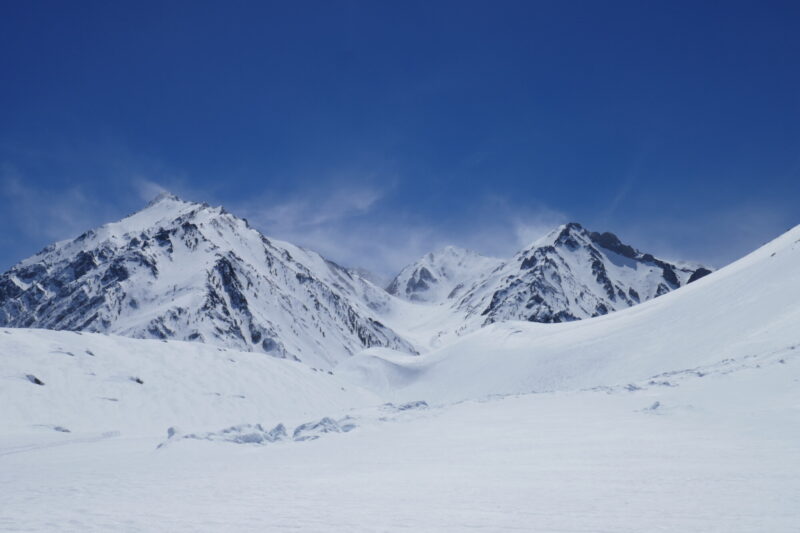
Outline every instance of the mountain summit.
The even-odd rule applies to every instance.
[[[501,321],[565,322],[606,314],[665,294],[707,274],[709,269],[670,263],[622,243],[614,234],[592,232],[575,223],[563,225],[506,261],[451,246],[428,254],[402,270],[384,291],[358,269],[345,269],[314,252],[265,236],[222,208],[190,202],[163,192],[143,209],[123,219],[89,231],[72,240],[55,243],[0,276],[0,326],[111,333],[130,337],[187,340],[297,360],[329,369],[348,356],[370,347],[386,347],[410,353],[427,350],[452,337]]]
[[[466,293],[456,304],[460,310],[483,317],[483,324],[507,320],[522,320],[538,322],[563,322],[603,315],[613,311],[623,309],[672,291],[711,271],[700,267],[678,266],[622,243],[614,234],[592,232],[574,222],[559,227],[518,253],[501,267],[485,275],[483,280]]]
[[[505,261],[482,256],[474,252],[451,247],[427,255],[402,270],[388,287],[389,293],[413,302],[433,303],[450,309],[450,315],[440,334],[456,331],[459,335],[491,323],[512,320],[540,322],[565,322],[598,316],[629,307],[674,290],[709,273],[709,269],[698,266],[673,264],[623,243],[614,234],[593,232],[574,222],[559,227]]]
[[[73,240],[55,243],[0,276],[0,325],[110,333],[133,337],[188,340],[251,351],[261,351],[277,357],[298,359],[313,365],[330,367],[346,356],[370,346],[383,346],[414,352],[411,346],[378,320],[374,310],[387,295],[371,283],[308,250],[265,237],[242,220],[226,212],[223,208],[183,201],[172,194],[161,194],[136,214],[85,233]]]

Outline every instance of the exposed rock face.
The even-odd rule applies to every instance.
[[[501,267],[485,275],[483,280],[472,287],[456,304],[457,308],[472,314],[479,313],[484,319],[483,324],[506,320],[523,320],[539,322],[560,322],[593,317],[628,307],[661,295],[688,283],[689,279],[704,269],[694,269],[669,263],[622,243],[614,234],[590,232],[577,223],[571,223],[560,227],[516,255]]]
[[[451,335],[460,335],[496,321],[562,322],[597,316],[635,305],[678,288],[711,272],[708,268],[673,264],[624,244],[613,234],[591,232],[576,223],[565,224],[505,262],[452,246],[427,255],[402,270],[383,291],[356,269],[345,269],[311,251],[268,238],[222,208],[182,201],[166,194],[126,219],[91,230],[72,240],[54,244],[0,276],[0,326],[40,328],[108,333],[134,337],[194,341],[300,360],[317,367],[330,368],[347,356],[370,347],[386,347],[412,353],[430,346]],[[398,298],[426,306],[416,308]]]
[[[706,275],[711,274],[711,270],[705,269],[707,268],[700,267],[692,273],[692,274],[689,278],[687,283],[690,283],[699,279],[706,276]]]
[[[561,322],[593,317],[631,306],[666,293],[710,272],[705,268],[676,265],[642,252],[621,242],[615,234],[591,232],[575,222],[560,227],[506,261],[486,258],[473,253],[452,248],[426,256],[403,270],[388,288],[389,292],[412,301],[425,301],[450,306],[454,314],[460,317],[456,322],[459,332],[471,331],[483,325],[503,320],[522,320],[540,322]]]
[[[183,201],[167,194],[126,219],[87,232],[74,240],[57,243],[12,268],[0,277],[0,325],[109,333],[137,337],[197,341],[298,359],[327,368],[352,353],[371,346],[385,346],[413,352],[413,348],[379,320],[376,310],[387,304],[388,295],[368,281],[309,251],[265,237],[223,209]]]

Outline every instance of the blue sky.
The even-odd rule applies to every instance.
[[[0,225],[0,268],[6,268],[50,243],[134,211],[163,188],[192,200],[223,204],[268,234],[314,248],[341,262],[389,273],[430,249],[452,243],[496,255],[509,255],[553,225],[574,219],[593,229],[613,231],[635,246],[670,258],[696,260],[720,266],[800,223],[800,2],[414,2],[7,2],[0,18]]]

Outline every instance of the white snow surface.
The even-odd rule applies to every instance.
[[[472,531],[619,532],[662,531],[735,533],[759,531],[796,532],[800,512],[800,362],[794,357],[778,362],[674,380],[671,386],[640,383],[640,388],[530,394],[418,409],[378,407],[328,413],[333,417],[347,416],[354,429],[320,434],[317,440],[284,439],[264,444],[239,444],[211,439],[132,437],[124,433],[63,433],[41,429],[24,437],[0,434],[0,529],[11,531],[410,531]],[[247,415],[231,409],[229,420],[248,421]]]
[[[448,309],[442,305],[391,304],[381,312],[402,326],[397,332],[437,348],[418,357],[375,346],[341,363],[331,372],[297,362],[198,343],[133,339],[99,334],[0,328],[0,531],[479,531],[613,532],[664,531],[699,532],[796,532],[800,515],[800,225],[745,258],[698,281],[640,305],[600,317],[560,324],[496,323],[463,337],[431,336],[427,322]]]
[[[132,339],[110,335],[42,330],[0,329],[0,406],[0,424],[4,436],[52,430],[56,425],[78,434],[115,432],[124,436],[161,435],[171,426],[201,430],[219,429],[234,418],[273,424],[323,415],[329,410],[374,404],[378,399],[375,395],[340,379],[327,371],[296,362],[278,359],[259,352],[241,352],[198,343]],[[34,384],[28,376],[38,379],[43,385]]]

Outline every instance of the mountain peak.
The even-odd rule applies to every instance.
[[[180,198],[176,195],[168,191],[162,191],[157,194],[152,200],[146,204],[145,209],[162,203],[179,203],[183,204],[190,203]]]
[[[586,231],[585,229],[580,223],[576,222],[570,222],[562,226],[563,230],[567,231],[571,231],[582,232]]]
[[[506,320],[525,320],[541,322],[559,322],[592,317],[628,307],[666,293],[704,275],[707,269],[669,263],[621,242],[615,234],[592,232],[576,221],[559,226],[518,253],[501,268],[491,274],[467,293],[457,304],[467,311],[481,309],[487,323]]]
[[[450,245],[434,252],[430,252],[417,261],[407,266],[398,274],[387,288],[388,293],[413,301],[432,303],[440,303],[457,295],[466,283],[476,278],[482,273],[499,265],[501,260],[485,256],[474,251]]]
[[[167,193],[160,195],[145,208],[121,220],[90,230],[73,240],[54,244],[0,276],[0,325],[33,327],[119,334],[133,337],[195,341],[296,359],[329,368],[344,357],[371,346],[382,346],[413,352],[413,346],[380,321],[372,301],[363,294],[371,288],[346,275],[343,270],[314,253],[303,251],[288,243],[269,240],[242,220],[217,207],[187,202]]]
[[[163,190],[156,195],[150,203],[155,203],[164,200],[183,201],[176,195],[166,190]]]
[[[579,223],[575,222],[571,222],[560,225],[532,243],[524,250],[530,250],[540,248],[546,246],[554,246],[558,244],[562,244],[577,245],[576,239],[587,241],[589,240],[589,233],[587,229]]]

